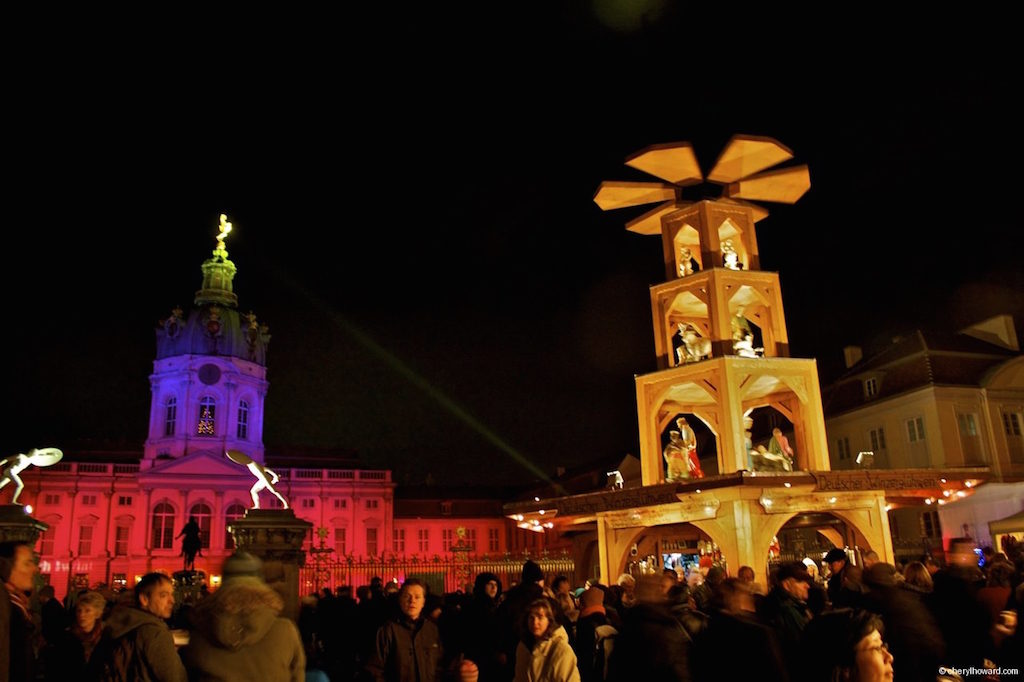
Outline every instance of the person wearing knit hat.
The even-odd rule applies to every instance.
[[[261,578],[262,564],[259,558],[245,552],[236,552],[226,559],[222,568],[223,582],[221,587],[197,604],[193,611],[194,626],[189,642],[180,652],[191,679],[262,680],[269,682],[304,682],[306,662],[304,649],[298,629],[291,620],[280,616],[284,603],[282,597]]]
[[[539,583],[542,587],[545,577],[543,571],[537,563],[531,560],[527,560],[523,565],[521,574],[522,582],[523,584],[530,583]]]
[[[605,667],[607,659],[604,643],[612,644],[608,638],[616,635],[617,631],[610,623],[604,605],[605,591],[597,587],[590,587],[581,594],[580,601],[580,611],[577,623],[577,632],[574,647],[577,657],[582,682],[597,682],[604,679]],[[598,656],[598,643],[602,645]]]

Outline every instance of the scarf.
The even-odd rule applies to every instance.
[[[102,634],[103,626],[101,620],[97,619],[91,632],[85,632],[77,622],[69,628],[69,632],[81,643],[85,660],[87,663],[91,654],[100,640]]]
[[[9,597],[11,603],[20,609],[25,619],[30,622],[32,620],[28,610],[29,606],[28,599],[24,592],[17,588],[9,582],[5,581],[4,585],[8,593]]]

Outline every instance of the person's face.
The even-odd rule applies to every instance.
[[[9,582],[17,589],[23,591],[30,591],[34,586],[34,579],[38,571],[33,550],[29,546],[19,545],[15,550]]]
[[[540,609],[534,609],[529,613],[528,620],[528,627],[531,634],[536,638],[543,636],[547,631],[549,624],[549,620],[545,612]]]
[[[839,573],[845,565],[845,561],[840,560],[829,562],[830,571],[833,575]]]
[[[401,610],[403,614],[412,620],[418,619],[421,613],[425,603],[425,590],[420,585],[412,585],[400,592],[399,601]]]
[[[875,630],[857,644],[855,654],[855,669],[857,673],[854,682],[879,682],[893,679],[893,670],[892,665],[894,658],[890,653],[879,632]]]
[[[810,585],[807,582],[793,578],[788,578],[782,582],[783,589],[793,597],[802,601],[807,601],[809,594]]]
[[[167,619],[171,617],[174,602],[173,587],[171,581],[161,581],[155,586],[149,595],[142,594],[139,598],[140,604],[143,610],[147,611],[160,618]]]
[[[83,631],[87,632],[91,632],[96,622],[102,616],[102,610],[91,604],[85,604],[81,603],[76,606],[76,621]]]
[[[490,579],[485,585],[485,592],[491,599],[496,598],[498,591],[498,585],[496,581]]]

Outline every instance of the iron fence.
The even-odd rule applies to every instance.
[[[355,556],[335,557],[312,551],[299,574],[300,595],[317,593],[326,586],[334,591],[343,586],[351,586],[354,592],[356,587],[370,584],[372,578],[379,577],[385,582],[394,581],[401,583],[410,578],[420,579],[429,586],[431,592],[437,594],[471,590],[476,576],[483,572],[495,573],[501,580],[504,591],[519,581],[524,562],[530,558],[539,565],[550,583],[556,575],[567,575],[571,580],[575,570],[574,560],[568,553],[531,555],[527,554],[474,555],[456,550],[449,554],[428,557],[406,556],[359,557]]]

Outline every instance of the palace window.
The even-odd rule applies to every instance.
[[[454,543],[454,529],[447,528],[442,530],[442,551],[449,552],[451,548]]]
[[[249,406],[246,401],[242,400],[239,404],[238,411],[237,438],[243,440],[247,439]]]
[[[1006,435],[1019,437],[1022,435],[1021,422],[1020,416],[1015,412],[1005,412],[1002,414],[1004,425],[1004,430]]]
[[[495,528],[490,528],[488,531],[488,551],[492,552],[496,552],[500,550],[499,539],[499,529]]]
[[[339,557],[347,554],[347,529],[344,527],[336,527],[334,530],[334,545],[336,553]]]
[[[211,510],[210,506],[204,503],[196,503],[191,509],[189,513],[191,518],[194,516],[200,528],[201,548],[206,549],[210,548],[211,530]]]
[[[375,499],[367,499],[365,502],[365,509],[370,510],[374,510],[378,509],[379,505],[379,500]]]
[[[169,397],[165,404],[165,421],[164,436],[174,436],[176,425],[176,420],[177,404],[176,397]]]
[[[97,496],[94,494],[83,494],[81,500],[83,506],[96,506],[97,502]]]
[[[44,495],[44,503],[47,505],[60,505],[60,495],[48,493]]]
[[[92,548],[93,526],[89,525],[84,525],[80,527],[78,550],[78,556],[90,556],[92,553]]]
[[[476,529],[467,529],[465,537],[465,543],[470,549],[470,550],[476,552],[477,546]]]
[[[197,426],[197,435],[202,436],[215,436],[215,418],[216,406],[215,401],[211,396],[207,396],[201,399],[200,404],[199,420]]]
[[[848,459],[850,456],[850,446],[848,437],[844,437],[837,440],[837,448],[838,456],[840,460]]]
[[[132,496],[118,496],[118,506],[126,507],[130,507],[133,501]]]
[[[154,549],[172,549],[174,537],[174,519],[175,515],[173,507],[169,503],[163,502],[154,507],[152,519],[152,544]]]
[[[38,553],[42,556],[48,556],[54,554],[54,543],[56,535],[56,525],[51,523],[49,528],[41,534]]]
[[[130,526],[126,524],[120,524],[115,528],[114,556],[127,556],[129,546],[130,530]]]
[[[334,509],[347,509],[347,499],[341,498],[335,498],[333,501],[333,505]]]
[[[228,529],[228,527],[231,523],[244,517],[246,510],[244,506],[238,503],[234,503],[228,507],[225,513],[225,532],[224,547],[227,549],[232,549],[235,547],[233,537]]]
[[[429,551],[429,529],[421,528],[417,530],[418,547],[418,551],[425,553]]]
[[[405,529],[393,529],[393,551],[396,553],[405,553]]]
[[[378,552],[378,537],[377,528],[366,528],[366,551],[369,556],[375,556]]]

